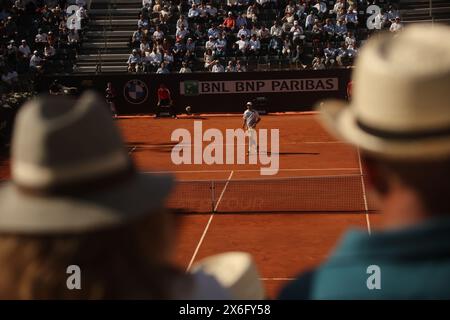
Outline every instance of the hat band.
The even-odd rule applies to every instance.
[[[42,187],[34,187],[26,186],[14,181],[14,183],[20,192],[30,195],[43,197],[52,196],[74,196],[78,194],[85,194],[93,192],[99,192],[103,189],[109,188],[121,183],[124,183],[134,177],[136,173],[136,169],[131,161],[127,167],[117,172],[93,178],[66,184],[54,185]]]
[[[365,124],[360,120],[356,120],[357,126],[362,130],[370,135],[385,139],[400,140],[404,141],[407,140],[425,139],[430,138],[435,138],[445,136],[450,136],[450,127],[426,130],[422,130],[407,132],[397,132],[375,128],[371,126]]]

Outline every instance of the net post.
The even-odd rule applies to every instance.
[[[215,211],[215,181],[213,180],[211,180],[211,212],[214,213]]]

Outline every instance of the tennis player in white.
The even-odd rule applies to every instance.
[[[249,145],[247,154],[254,152],[258,153],[256,126],[261,120],[258,112],[255,109],[254,111],[252,102],[247,102],[246,105],[247,109],[243,115],[243,129],[248,131],[246,133],[249,137]]]

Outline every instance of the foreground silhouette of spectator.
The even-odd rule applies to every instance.
[[[137,173],[103,99],[88,91],[77,101],[61,96],[42,97],[23,106],[17,117],[12,145],[12,181],[0,186],[0,299],[65,299],[69,298],[92,299],[225,299],[231,297],[210,274],[199,272],[189,275],[171,266],[169,262],[172,242],[175,237],[171,215],[164,208],[164,200],[174,184],[169,176],[151,176]],[[81,290],[69,290],[66,283],[69,276],[66,271],[70,265],[77,265],[81,270]]]
[[[320,106],[322,123],[333,133],[360,148],[362,160],[367,174],[365,178],[370,190],[378,197],[384,220],[383,229],[368,235],[366,231],[350,231],[343,239],[326,262],[316,269],[301,275],[299,279],[289,284],[280,295],[280,299],[450,299],[450,155],[450,27],[425,25],[408,27],[396,36],[386,35],[368,42],[361,51],[354,75],[355,86],[350,105],[340,101],[326,101]]]

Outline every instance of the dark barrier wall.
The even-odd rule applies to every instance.
[[[56,79],[64,86],[77,87],[80,92],[89,89],[94,89],[103,95],[107,82],[112,82],[116,95],[116,106],[119,114],[146,114],[154,112],[157,101],[157,89],[162,82],[170,89],[177,112],[184,112],[186,106],[191,106],[193,112],[242,112],[245,102],[264,96],[267,100],[267,111],[271,112],[288,111],[308,111],[318,101],[328,98],[344,99],[346,95],[346,88],[352,72],[348,69],[335,69],[333,70],[317,70],[270,72],[225,73],[203,73],[181,74],[152,74],[144,75],[136,74],[86,75],[74,75],[54,77],[44,77],[39,81],[38,90],[46,93],[52,81]]]

